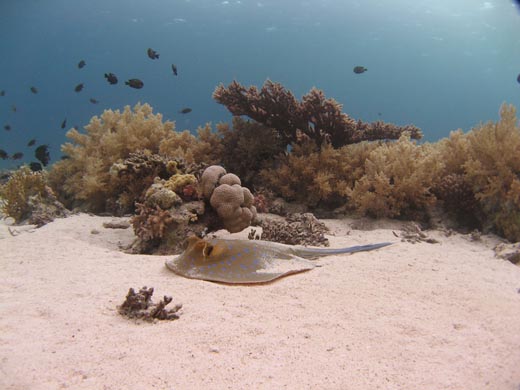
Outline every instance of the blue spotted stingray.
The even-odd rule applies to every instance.
[[[189,237],[186,249],[182,254],[166,261],[167,268],[180,275],[188,278],[233,284],[265,283],[287,275],[309,270],[315,268],[316,264],[309,260],[328,255],[343,254],[374,250],[392,244],[388,242],[332,249],[314,248],[286,245],[267,241],[251,240],[202,239],[195,237]]]

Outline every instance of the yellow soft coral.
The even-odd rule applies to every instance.
[[[516,115],[515,106],[503,104],[500,110],[500,119],[497,123],[489,122],[479,126],[468,133],[467,138],[469,145],[469,153],[467,161],[464,165],[468,181],[471,185],[489,220],[488,222],[495,226],[499,232],[512,241],[520,241],[520,129]]]
[[[218,152],[218,137],[211,135],[209,125],[199,131],[204,140],[199,142],[197,138],[185,131],[181,133],[176,132],[174,123],[169,121],[163,122],[162,114],[154,114],[152,108],[147,104],[138,104],[132,109],[127,105],[123,111],[105,110],[100,117],[94,116],[85,128],[86,134],[73,129],[66,134],[71,141],[62,146],[62,151],[68,158],[55,164],[50,174],[49,181],[69,206],[81,205],[92,211],[105,211],[109,202],[114,203],[123,190],[118,182],[110,172],[111,167],[129,157],[131,153],[140,152],[145,155],[160,154],[167,158],[202,158],[202,153],[214,149],[214,153]]]
[[[346,201],[348,190],[364,173],[364,163],[369,154],[377,147],[378,143],[363,142],[358,144],[348,145],[335,150],[331,145],[325,145],[319,150],[307,142],[301,145],[295,145],[291,153],[280,160],[277,168],[262,170],[261,177],[264,185],[288,199],[293,199],[311,206],[315,206],[319,204],[332,204],[336,206],[340,205]]]
[[[434,203],[435,197],[431,194],[430,189],[443,165],[439,160],[431,145],[417,145],[404,135],[396,142],[383,144],[369,154],[365,164],[366,173],[355,185],[353,189],[348,191],[352,203],[359,212],[378,217],[394,217],[398,216],[411,217],[418,217],[424,212],[425,207]]]
[[[30,212],[29,197],[34,196],[41,198],[48,196],[48,189],[46,185],[44,172],[32,172],[27,166],[23,166],[12,174],[7,183],[0,187],[0,196],[3,200],[0,204],[0,210],[6,215],[13,218],[15,222],[19,222],[26,218]]]

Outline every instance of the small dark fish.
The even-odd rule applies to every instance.
[[[80,60],[80,61],[77,66],[78,66],[79,69],[82,69],[86,64],[86,62],[84,60]]]
[[[5,94],[5,90],[1,90],[0,92],[0,96],[5,96],[6,92]]]
[[[154,50],[150,48],[147,49],[147,54],[150,59],[157,59],[159,58],[159,54]]]
[[[172,64],[171,67],[174,75],[176,76],[178,75],[177,68],[175,64]]]
[[[76,86],[74,89],[75,92],[79,92],[82,91],[82,90],[84,86],[84,85],[85,84],[81,83],[77,85]]]
[[[368,69],[362,66],[356,66],[353,68],[353,72],[357,74],[361,74],[368,70]]]
[[[7,124],[5,125],[4,126],[4,130],[9,131],[11,130],[11,126]]]
[[[50,155],[48,149],[48,145],[39,145],[35,150],[34,154],[36,158],[37,159],[41,162],[43,166],[45,166],[49,163],[50,159]]]
[[[11,156],[12,161],[13,160],[17,160],[22,159],[24,155],[23,154],[22,152],[17,152],[15,153]]]
[[[377,113],[379,117],[380,116],[383,114],[380,112]]]
[[[517,78],[517,82],[520,83],[520,74],[518,74]]]
[[[38,93],[38,89],[36,87],[32,86],[31,85],[30,90],[33,94],[37,94]]]
[[[89,101],[93,104],[98,104],[99,102],[99,101],[93,98],[90,98]]]
[[[30,163],[29,164],[29,168],[34,172],[42,171],[42,169],[43,169],[41,164],[37,162],[32,162]]]
[[[137,89],[141,89],[144,85],[144,84],[141,80],[137,79],[130,79],[124,83],[127,85],[133,88]]]
[[[62,122],[61,125],[61,129],[65,129],[67,121],[66,117]]]
[[[9,156],[7,152],[5,150],[1,149],[0,150],[0,159],[5,160],[9,158]]]
[[[183,109],[179,111],[179,113],[184,114],[186,114],[192,112],[192,109],[190,108],[183,108]]]
[[[14,105],[13,104],[11,108],[13,112],[17,112],[17,107]]]
[[[66,155],[63,155],[59,158],[62,160],[66,160],[70,159],[70,156]]]
[[[115,74],[111,73],[105,73],[104,76],[111,85],[117,84],[118,82],[118,80]]]
[[[34,145],[35,145],[36,141],[36,139],[31,139],[27,144],[28,147],[30,147]]]

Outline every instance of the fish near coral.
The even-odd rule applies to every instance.
[[[104,76],[108,82],[109,84],[114,85],[118,83],[118,80],[116,75],[112,73],[105,73]]]
[[[166,267],[177,274],[188,278],[233,284],[242,284],[265,283],[284,276],[309,270],[315,268],[316,264],[309,260],[329,255],[344,254],[374,250],[392,244],[387,242],[365,245],[332,249],[312,248],[287,245],[274,242],[251,240],[201,239],[197,237],[189,237],[185,252],[165,262]]]
[[[144,84],[141,80],[137,79],[130,79],[124,83],[127,85],[133,88],[137,89],[141,89],[144,85]]]
[[[41,145],[36,148],[34,152],[35,158],[39,160],[43,166],[47,166],[50,160],[50,154],[48,150],[48,145]]]

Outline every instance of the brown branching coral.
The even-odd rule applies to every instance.
[[[166,227],[174,221],[174,219],[168,210],[162,210],[159,206],[151,207],[144,204],[137,203],[137,213],[131,220],[136,235],[145,241],[150,241],[159,240],[164,237]]]
[[[252,187],[258,183],[258,175],[261,170],[269,168],[274,165],[275,158],[286,151],[286,146],[282,141],[277,131],[262,124],[252,121],[247,121],[239,117],[233,117],[232,123],[232,127],[226,123],[221,123],[217,125],[217,130],[221,138],[221,143],[227,153],[222,153],[221,163],[228,170],[236,173],[241,179],[244,185]]]
[[[245,115],[258,122],[277,131],[284,145],[288,145],[307,139],[312,140],[319,148],[326,144],[330,144],[336,148],[349,144],[365,141],[385,139],[397,139],[405,132],[409,133],[412,138],[417,139],[422,137],[420,129],[411,125],[402,127],[381,122],[377,122],[370,124],[354,120],[341,111],[343,106],[333,99],[325,97],[323,92],[315,88],[311,89],[299,102],[292,93],[280,84],[267,80],[259,91],[254,85],[247,88],[234,81],[227,87],[221,84],[214,90],[213,97],[218,103],[225,105],[232,114],[236,116]]]
[[[146,321],[152,322],[155,320],[174,320],[179,318],[178,311],[182,308],[182,304],[177,304],[171,309],[166,309],[167,305],[173,301],[172,297],[164,296],[162,300],[155,304],[152,301],[152,296],[154,292],[153,287],[148,288],[144,285],[137,294],[134,289],[130,288],[123,304],[117,307],[119,313],[123,316],[133,319],[142,319]]]

